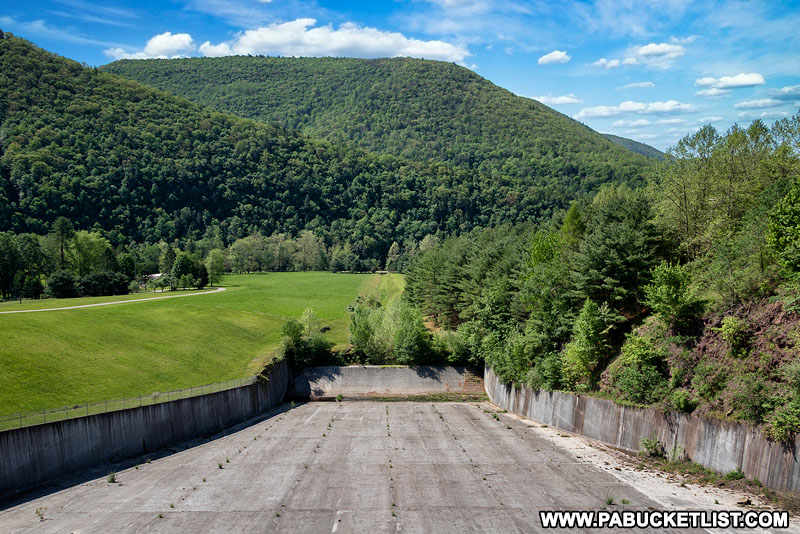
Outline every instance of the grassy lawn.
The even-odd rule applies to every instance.
[[[313,308],[324,326],[330,326],[329,339],[340,346],[347,343],[349,319],[346,308],[357,296],[375,283],[376,275],[317,273],[270,273],[227,276],[223,282],[227,291],[203,296],[39,313],[0,315],[0,415],[162,392],[253,375],[279,345],[281,328],[287,318],[300,316],[305,308]],[[58,302],[62,306],[91,303],[86,299],[65,299]]]
[[[162,293],[161,291],[156,292],[148,291],[124,295],[93,297],[69,298],[58,299],[54,298],[49,298],[38,300],[10,301],[0,302],[0,312],[24,310],[35,310],[105,303],[112,302],[153,298],[203,293],[212,291],[217,288],[209,288],[202,290],[180,290],[173,292],[168,290]]]

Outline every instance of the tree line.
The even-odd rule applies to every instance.
[[[767,424],[776,437],[785,437],[787,429],[800,430],[800,409],[793,384],[800,383],[800,362],[780,347],[755,350],[747,310],[780,300],[791,315],[796,312],[800,281],[800,114],[767,127],[760,121],[720,133],[709,125],[682,139],[650,177],[646,188],[632,189],[625,185],[604,185],[594,197],[579,199],[544,223],[477,230],[444,240],[441,244],[418,255],[407,269],[405,298],[425,316],[451,334],[454,347],[466,346],[469,362],[490,365],[501,379],[545,388],[582,392],[600,391],[624,401],[691,411],[695,408]],[[729,348],[721,354],[697,346],[702,338]]]

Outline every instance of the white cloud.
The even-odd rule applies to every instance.
[[[676,118],[671,118],[669,119],[660,119],[655,122],[656,125],[679,124],[682,124],[686,122],[684,119]]]
[[[538,60],[538,64],[542,65],[546,64],[557,63],[566,63],[570,61],[571,57],[566,51],[557,50],[553,50],[553,51],[540,57]]]
[[[722,89],[750,87],[766,84],[763,76],[758,73],[741,73],[733,76],[723,76],[719,78],[709,77],[703,77],[695,80],[695,86],[709,87]]]
[[[714,87],[709,89],[701,90],[698,91],[694,94],[698,96],[703,96],[709,98],[717,98],[726,97],[731,94],[731,90],[727,89],[722,89]]]
[[[717,116],[707,116],[699,119],[699,122],[706,124],[710,123],[719,122],[723,120],[723,117]]]
[[[779,119],[789,117],[791,116],[791,113],[783,111],[767,111],[761,112],[746,111],[738,113],[738,118],[743,119]]]
[[[644,82],[638,82],[630,83],[626,85],[615,88],[618,90],[630,89],[635,88],[651,88],[655,87],[655,83],[648,81]]]
[[[196,50],[196,46],[191,36],[186,33],[181,33],[173,34],[169,31],[155,36],[148,40],[143,50],[136,52],[128,52],[122,48],[117,47],[106,49],[104,53],[115,60],[124,59],[170,58],[182,57]]]
[[[629,120],[618,120],[611,124],[615,127],[620,127],[637,128],[650,125],[652,123],[646,119],[638,119],[633,121]]]
[[[695,41],[698,37],[697,35],[691,35],[684,38],[678,38],[674,37],[674,36],[670,38],[670,42],[680,44],[689,44]]]
[[[678,44],[662,43],[649,43],[649,44],[634,48],[623,62],[626,65],[634,65],[641,64],[655,68],[662,69],[666,69],[671,67],[673,62],[684,55],[685,51],[684,47]]]
[[[652,43],[639,47],[635,52],[640,56],[664,56],[674,58],[680,57],[684,55],[685,49],[680,45],[664,43]]]
[[[779,106],[784,104],[783,101],[771,98],[764,98],[760,99],[738,102],[733,106],[737,109],[754,109],[774,107]]]
[[[584,108],[574,117],[577,119],[599,117],[608,117],[631,114],[643,114],[647,115],[660,114],[669,114],[684,113],[694,111],[695,107],[693,105],[683,103],[673,100],[645,103],[630,101],[625,101],[616,106],[599,106]]]
[[[543,96],[537,96],[531,97],[547,105],[581,104],[584,101],[575,95],[576,94],[571,93],[570,94],[559,96],[553,96],[549,95]]]
[[[800,85],[795,85],[793,86],[787,86],[780,89],[774,90],[771,93],[774,98],[780,100],[800,100]]]
[[[618,67],[620,64],[620,60],[616,59],[609,60],[603,57],[592,63],[593,66],[603,67],[609,69]]]
[[[384,31],[347,22],[334,29],[331,25],[315,27],[316,20],[312,18],[301,18],[293,21],[278,23],[240,33],[233,40],[216,44],[207,41],[200,45],[199,50],[201,54],[211,56],[259,54],[276,54],[286,56],[336,56],[359,57],[387,57],[408,56],[421,58],[456,62],[463,65],[465,58],[471,55],[466,46],[453,44],[438,40],[425,41],[407,37],[400,33]]]

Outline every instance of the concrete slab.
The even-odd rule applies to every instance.
[[[103,476],[21,502],[0,511],[2,532],[293,532],[528,532],[540,530],[538,510],[571,509],[673,509],[671,503],[649,497],[625,480],[577,457],[574,451],[533,427],[529,421],[503,414],[496,419],[481,406],[463,403],[351,402],[305,403],[222,437],[178,451],[119,471],[113,485]],[[630,500],[630,504],[606,506],[607,497]],[[37,516],[36,509],[44,509],[42,522]]]

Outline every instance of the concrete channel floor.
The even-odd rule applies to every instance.
[[[321,402],[301,404],[216,439],[182,449],[119,471],[113,484],[104,476],[25,498],[0,512],[0,532],[179,532],[202,533],[255,532],[330,533],[431,532],[540,532],[539,510],[664,509],[663,506],[611,474],[577,459],[575,454],[536,433],[528,421],[504,415],[496,417],[483,409],[488,406],[466,403],[364,402]],[[606,497],[614,497],[615,506],[606,506]],[[41,509],[45,520],[38,519],[36,509]]]

